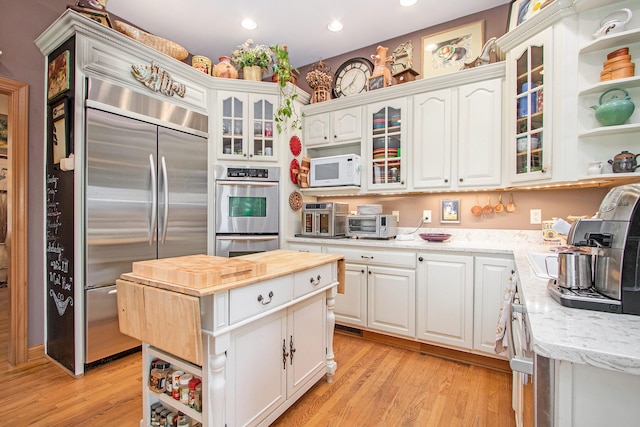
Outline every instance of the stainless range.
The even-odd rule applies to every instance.
[[[249,167],[217,166],[215,170],[215,213],[215,242],[216,248],[214,253],[218,256],[232,257],[252,253],[279,249],[279,183],[280,169],[276,167]]]

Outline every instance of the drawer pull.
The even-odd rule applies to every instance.
[[[286,345],[286,341],[287,340],[283,339],[283,344],[282,348],[283,356],[283,370],[286,369],[286,362],[289,355],[290,354],[286,352],[287,348]]]
[[[290,363],[292,366],[293,362],[294,354],[296,351],[296,350],[293,343],[292,336],[290,336]]]
[[[367,256],[361,255],[362,260],[363,259],[367,259],[372,260],[375,258],[372,256]]]
[[[272,298],[274,295],[273,291],[270,291],[268,295],[269,299],[270,300],[265,300],[263,296],[261,294],[257,297],[258,303],[259,301],[262,305],[266,305],[269,304],[272,300]]]
[[[316,280],[312,277],[310,278],[310,282],[314,287],[319,285],[321,280],[321,275],[318,275]]]

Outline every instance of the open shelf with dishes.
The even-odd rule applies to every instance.
[[[613,178],[624,179],[640,177],[640,173],[633,170],[614,172],[612,168],[616,156],[640,153],[640,90],[640,71],[634,64],[640,57],[640,28],[632,28],[595,38],[593,33],[603,17],[619,9],[619,5],[613,4],[581,14],[579,32],[583,41],[578,53],[578,83],[577,160],[577,173],[579,178]],[[635,112],[623,123],[608,124],[598,120],[596,112],[605,105],[607,109],[628,97],[635,105]],[[616,72],[607,70],[615,69],[620,63],[625,64]]]

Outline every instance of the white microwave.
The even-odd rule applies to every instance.
[[[350,186],[361,186],[361,163],[360,156],[355,154],[349,154],[347,155],[339,155],[327,157],[313,158],[310,161],[310,187]]]

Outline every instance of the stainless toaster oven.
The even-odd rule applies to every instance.
[[[384,239],[389,239],[394,238],[397,234],[397,218],[395,215],[381,214],[377,214],[373,215],[352,215],[347,218],[347,236],[361,238]]]

